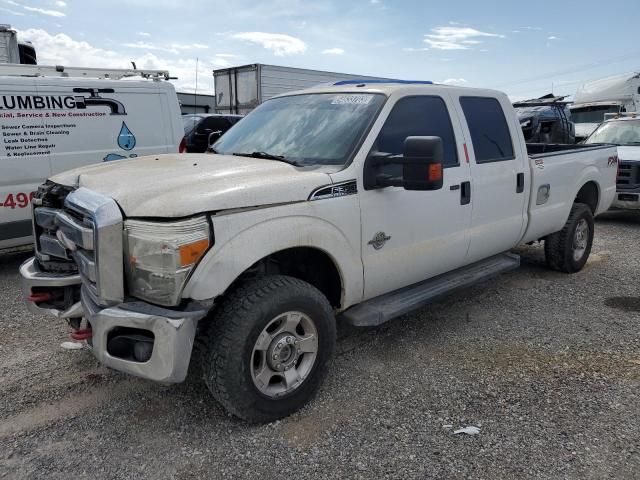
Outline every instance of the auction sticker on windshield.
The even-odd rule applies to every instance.
[[[351,104],[368,105],[373,97],[373,95],[359,94],[349,94],[347,95],[338,95],[332,100],[331,104]]]

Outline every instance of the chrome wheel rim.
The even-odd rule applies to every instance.
[[[587,248],[588,241],[589,235],[589,227],[588,223],[585,219],[581,219],[578,223],[575,230],[573,244],[573,258],[576,262],[581,260],[584,255]]]
[[[290,393],[299,388],[309,375],[316,361],[318,350],[318,334],[315,324],[308,315],[297,311],[291,311],[279,315],[270,321],[260,334],[253,348],[251,358],[251,375],[255,386],[264,395],[271,398],[276,398]]]

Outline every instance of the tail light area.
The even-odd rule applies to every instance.
[[[178,151],[180,153],[186,153],[186,136],[185,138],[184,135],[179,144]]]

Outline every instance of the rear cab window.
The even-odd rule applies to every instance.
[[[476,162],[478,164],[512,160],[515,158],[512,139],[504,112],[498,100],[491,97],[470,97],[466,96],[459,99],[471,137]]]

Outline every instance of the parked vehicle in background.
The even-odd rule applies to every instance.
[[[573,103],[570,107],[573,120],[575,124],[576,141],[581,141],[588,137],[604,119],[605,114],[614,114],[626,112],[640,112],[640,73],[635,72],[605,78],[583,84],[576,92]]]
[[[336,320],[359,326],[378,325],[451,292],[519,266],[519,258],[506,252],[520,244],[544,239],[548,266],[568,274],[582,269],[589,256],[594,234],[593,217],[608,209],[615,194],[616,150],[614,146],[525,144],[518,119],[506,95],[496,91],[410,82],[368,83],[360,79],[283,95],[263,103],[214,144],[216,155],[163,155],[107,166],[86,167],[54,176],[40,188],[35,201],[36,256],[20,266],[30,310],[69,319],[75,338],[88,338],[94,354],[105,366],[161,382],[182,382],[186,377],[194,343],[204,380],[214,397],[233,414],[254,422],[272,421],[300,409],[313,395],[323,380],[336,343]]]
[[[575,143],[575,136],[574,125],[571,119],[571,113],[568,107],[569,102],[564,102],[565,96],[554,96],[550,94],[539,98],[517,102],[513,104],[521,126],[526,143],[550,143],[571,144]]]
[[[0,68],[0,128],[2,139],[0,150],[0,249],[32,243],[31,200],[38,186],[47,178],[56,173],[86,165],[153,154],[177,152],[183,132],[177,100],[173,85],[163,79],[169,79],[169,72],[153,70],[112,70],[4,64]],[[141,76],[140,80],[125,81],[120,79]]]
[[[275,96],[289,92],[328,83],[332,83],[342,80],[358,79],[365,80],[388,80],[378,77],[372,77],[315,70],[260,64],[252,64],[229,68],[213,70],[215,88],[216,104],[216,112],[227,114],[246,114],[265,101]]]
[[[28,64],[33,65],[37,64],[37,56],[33,45],[27,41],[20,41],[17,36],[17,32],[11,28],[9,24],[0,24],[0,64],[6,63],[21,64]]]
[[[184,126],[185,144],[185,151],[188,153],[204,153],[208,148],[211,142],[215,142],[227,131],[243,117],[242,115],[202,114],[189,114],[182,116]]]
[[[640,117],[633,113],[618,114],[602,123],[589,137],[584,144],[613,144],[618,146],[618,153],[619,161],[617,181],[617,193],[611,207],[621,209],[640,209]]]

